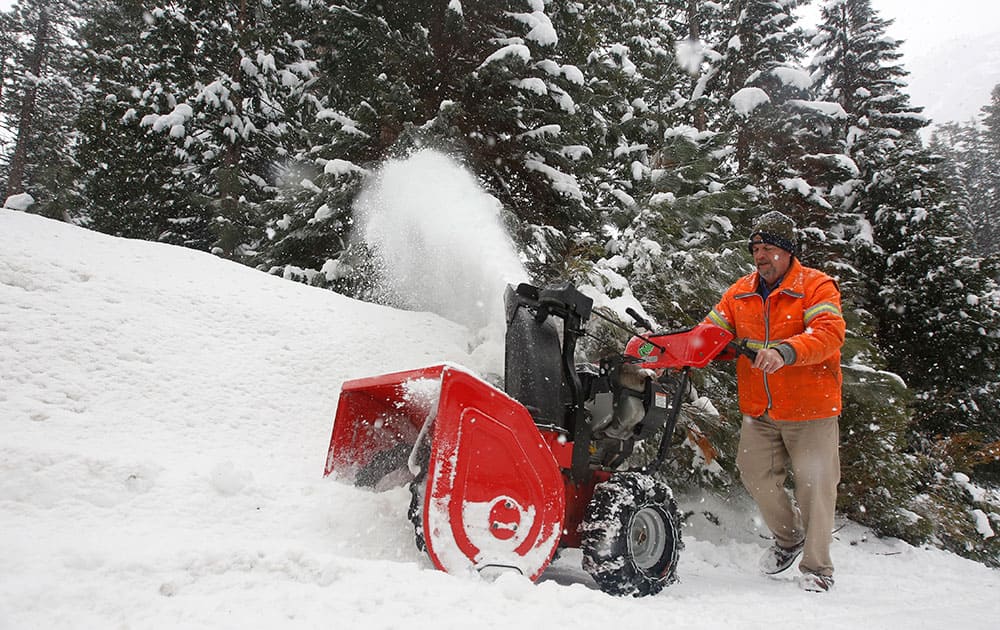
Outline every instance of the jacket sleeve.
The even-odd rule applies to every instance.
[[[835,280],[825,277],[807,297],[803,315],[805,330],[801,333],[785,339],[783,343],[794,349],[794,365],[807,365],[820,363],[838,351],[844,343],[846,328],[841,309],[840,293]]]

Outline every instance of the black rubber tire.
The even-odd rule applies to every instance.
[[[409,485],[411,498],[408,510],[408,517],[414,528],[415,544],[417,549],[423,552],[427,551],[424,533],[423,524],[424,499],[426,491],[430,449],[426,442],[421,442],[414,455],[416,464],[421,468]]]
[[[581,529],[582,565],[604,592],[614,595],[639,597],[656,594],[677,579],[676,569],[682,544],[678,511],[669,486],[641,473],[624,472],[615,474],[607,481],[597,485]]]

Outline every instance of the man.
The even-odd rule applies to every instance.
[[[787,570],[801,553],[799,585],[807,591],[824,592],[834,585],[830,547],[840,472],[838,422],[841,411],[840,349],[846,336],[836,281],[820,271],[803,266],[796,258],[795,223],[783,213],[770,211],[756,220],[748,243],[757,271],[738,280],[727,290],[706,320],[728,330],[758,352],[755,362],[741,356],[737,361],[739,407],[743,415],[737,462],[742,482],[757,504],[776,542],[760,559],[761,572],[771,575]],[[794,476],[796,507],[784,487],[789,464]]]

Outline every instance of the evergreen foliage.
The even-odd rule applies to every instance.
[[[3,35],[0,42],[4,56],[3,89],[0,111],[4,117],[3,134],[11,138],[11,145],[2,157],[4,197],[27,192],[34,201],[32,211],[51,217],[65,220],[80,219],[80,183],[77,178],[78,164],[73,150],[77,135],[74,125],[81,84],[71,73],[70,63],[77,51],[73,35],[81,6],[79,2],[63,0],[23,0],[13,6],[11,14],[2,17]]]
[[[207,202],[214,239],[211,251],[240,260],[252,256],[260,228],[261,204],[274,194],[274,161],[287,154],[298,129],[298,109],[304,86],[312,79],[312,66],[305,57],[304,42],[282,28],[304,18],[300,3],[293,1],[257,2],[217,0],[206,2],[177,2],[143,13],[148,26],[140,35],[145,75],[139,78],[125,120],[149,131],[149,136],[166,135],[174,140],[174,152],[192,188]]]
[[[318,109],[306,129],[310,141],[288,167],[293,172],[314,173],[317,188],[339,191],[334,198],[314,198],[314,192],[290,189],[269,210],[269,239],[278,245],[278,253],[263,260],[262,266],[277,271],[289,266],[315,270],[334,267],[347,274],[359,263],[350,246],[350,203],[364,181],[363,174],[387,159],[427,145],[459,154],[515,219],[515,224],[541,275],[547,266],[559,265],[570,245],[566,234],[592,224],[576,174],[590,153],[577,139],[581,130],[583,73],[560,53],[552,16],[572,22],[577,19],[573,3],[513,2],[450,4],[431,2],[361,6],[350,10],[343,4],[327,6],[316,41],[324,53],[318,60],[318,79],[309,92]],[[318,243],[320,249],[287,247],[288,239]],[[310,232],[336,232],[336,239],[312,238]],[[325,204],[324,219],[314,221],[317,210]],[[369,48],[357,48],[356,41],[369,42]]]
[[[989,222],[991,229],[990,234],[995,237],[1000,237],[997,231],[1000,224],[1000,83],[993,88],[991,95],[991,101],[982,108],[983,140],[986,163],[992,166],[983,174],[984,182],[982,186],[981,206],[985,215],[984,222]],[[1000,238],[992,238],[991,242],[993,246],[991,252],[996,253],[1000,250]]]
[[[1000,254],[1000,173],[1000,88],[999,84],[992,91],[990,104],[984,106],[978,119],[964,123],[950,122],[936,127],[931,138],[930,148],[946,156],[945,170],[953,179],[950,183],[952,187],[964,195],[968,210],[968,220],[978,255],[984,256]]]
[[[891,500],[923,518],[911,519],[908,537],[919,538],[921,529],[936,537],[943,535],[935,512],[952,492],[943,484],[921,477],[934,440],[969,437],[970,422],[980,429],[998,426],[994,406],[997,383],[997,295],[992,262],[970,256],[967,249],[973,241],[962,202],[964,197],[949,187],[939,159],[922,147],[916,134],[926,123],[905,93],[905,72],[898,64],[898,43],[885,35],[886,21],[876,16],[868,0],[844,0],[823,6],[823,23],[814,42],[818,52],[813,68],[821,97],[840,103],[849,118],[843,145],[859,172],[844,199],[860,218],[854,236],[855,268],[866,270],[857,286],[856,311],[871,323],[871,335],[889,370],[901,375],[915,396],[915,418],[906,435],[915,464]],[[980,547],[969,509],[950,518],[950,523],[965,522],[963,540],[969,548]],[[994,430],[989,429],[979,449],[988,448]],[[894,422],[893,433],[900,435],[901,424]]]
[[[93,229],[118,236],[161,241],[207,251],[212,243],[211,218],[206,209],[208,200],[195,192],[190,170],[167,135],[150,134],[136,123],[136,111],[132,105],[141,85],[155,72],[151,67],[160,51],[168,55],[170,50],[156,51],[146,47],[143,35],[148,26],[144,2],[96,2],[87,10],[85,23],[79,32],[84,51],[75,64],[77,75],[90,78],[83,92],[77,126],[80,135],[79,158],[86,171],[83,177],[86,218]]]

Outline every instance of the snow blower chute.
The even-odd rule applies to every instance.
[[[652,475],[665,459],[692,368],[703,367],[726,351],[729,356],[742,351],[727,330],[704,324],[684,331],[633,335],[623,354],[594,364],[575,364],[576,342],[592,312],[592,300],[567,284],[541,289],[524,283],[506,292],[505,392],[457,366],[441,365],[345,382],[342,386],[325,471],[375,489],[410,483],[410,515],[419,548],[426,551],[435,567],[450,573],[515,571],[535,581],[560,547],[582,548],[584,567],[606,593],[640,596],[654,594],[674,580],[681,543],[677,509],[670,488]],[[636,444],[663,430],[655,460],[638,470],[623,467]]]

